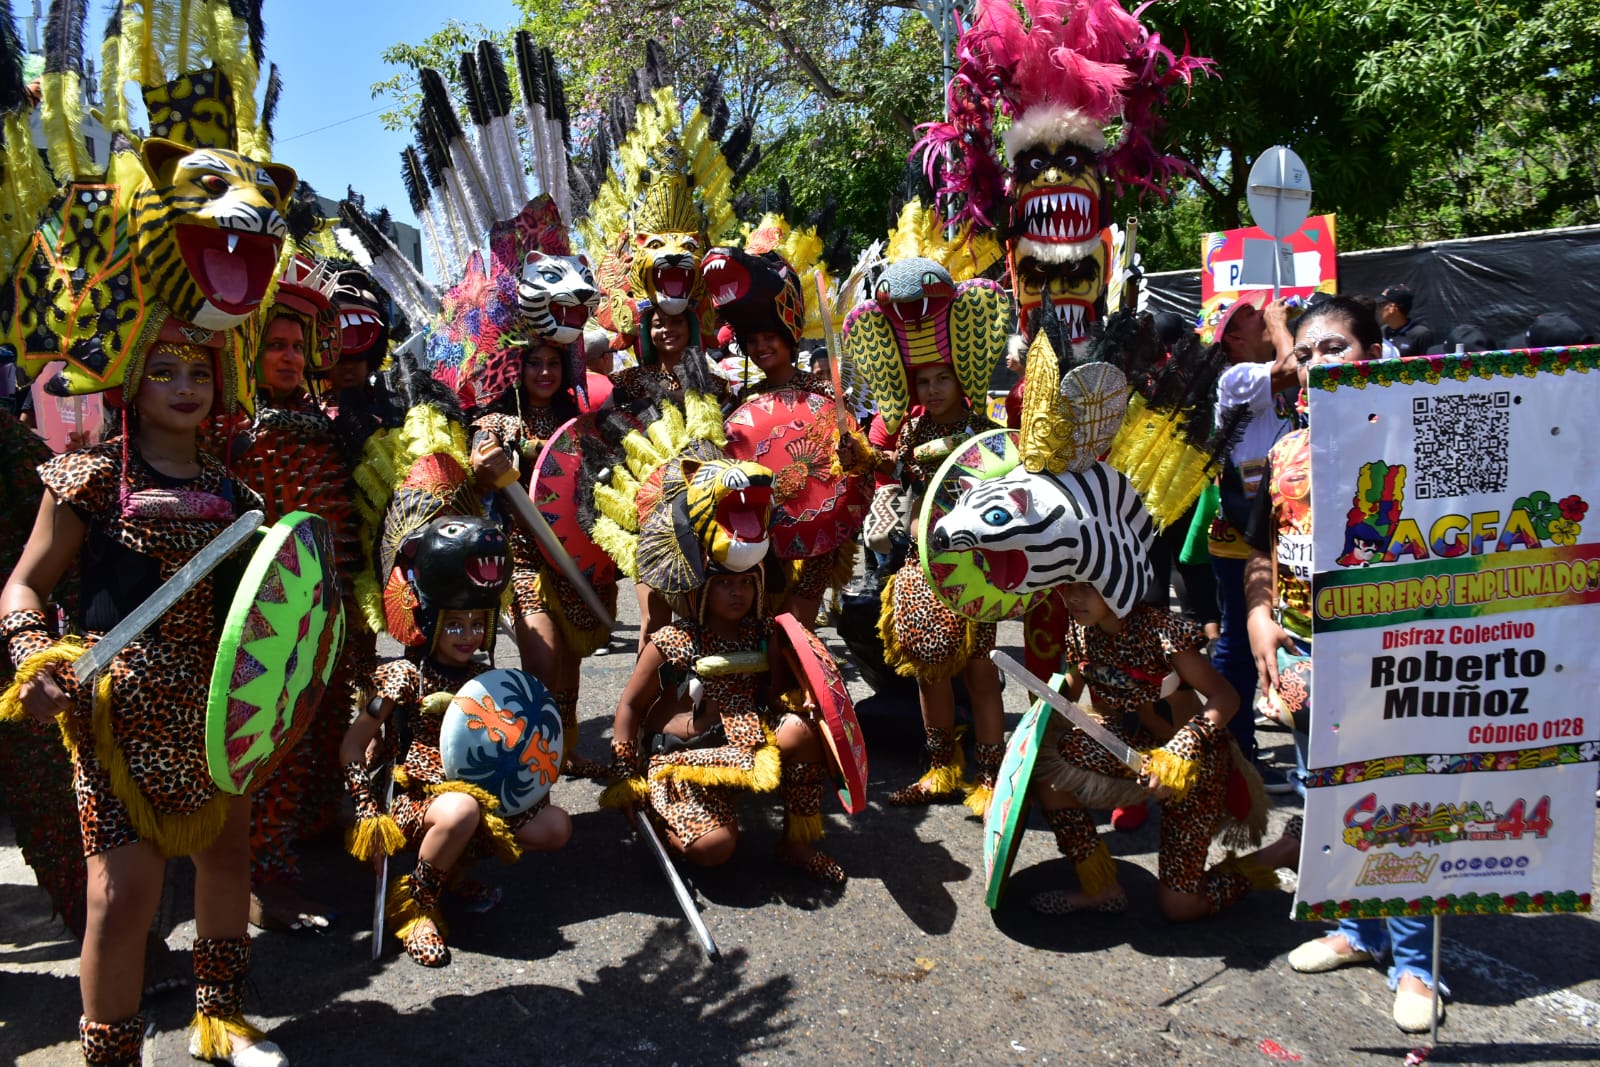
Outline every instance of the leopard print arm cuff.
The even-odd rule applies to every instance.
[[[44,613],[29,609],[10,612],[0,618],[0,635],[5,638],[10,659],[14,666],[19,666],[33,654],[53,646],[54,640],[49,631]]]
[[[371,779],[363,763],[358,761],[346,764],[343,770],[346,787],[354,801],[355,815],[358,820],[376,818],[381,814],[371,790]]]
[[[624,781],[638,775],[639,753],[637,741],[629,740],[627,741],[614,741],[611,746],[612,760],[608,773],[610,780],[614,782]]]
[[[1196,761],[1209,752],[1219,751],[1226,746],[1229,735],[1227,728],[1213,722],[1202,715],[1197,715],[1182,726],[1164,748],[1175,755]]]

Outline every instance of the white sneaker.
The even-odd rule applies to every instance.
[[[269,1040],[263,1039],[249,1046],[236,1047],[229,1056],[210,1060],[210,1062],[230,1064],[234,1067],[289,1067],[287,1057],[275,1043]],[[196,1059],[203,1059],[199,1047],[199,1037],[191,1031],[189,1043],[189,1054]]]

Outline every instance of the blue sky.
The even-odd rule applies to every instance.
[[[507,0],[458,0],[438,5],[402,0],[267,0],[264,10],[267,59],[278,64],[285,86],[275,124],[274,158],[293,167],[323,195],[339,200],[349,184],[365,195],[371,208],[385,203],[399,220],[415,223],[399,175],[399,153],[410,140],[409,133],[383,130],[378,113],[389,108],[390,97],[372,100],[369,87],[396,72],[380,60],[380,53],[392,43],[417,43],[451,20],[500,28],[517,22],[518,12]]]

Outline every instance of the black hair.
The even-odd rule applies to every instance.
[[[1382,334],[1375,315],[1375,305],[1369,297],[1337,294],[1307,309],[1296,322],[1295,333],[1297,338],[1309,322],[1328,316],[1341,316],[1348,320],[1355,339],[1363,351],[1382,343]]]

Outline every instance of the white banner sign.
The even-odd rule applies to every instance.
[[[1313,613],[1314,638],[1306,838],[1295,915],[1305,918],[1458,912],[1588,910],[1600,731],[1600,660],[1591,649],[1600,618],[1600,496],[1600,348],[1379,361],[1316,369],[1310,390]]]

